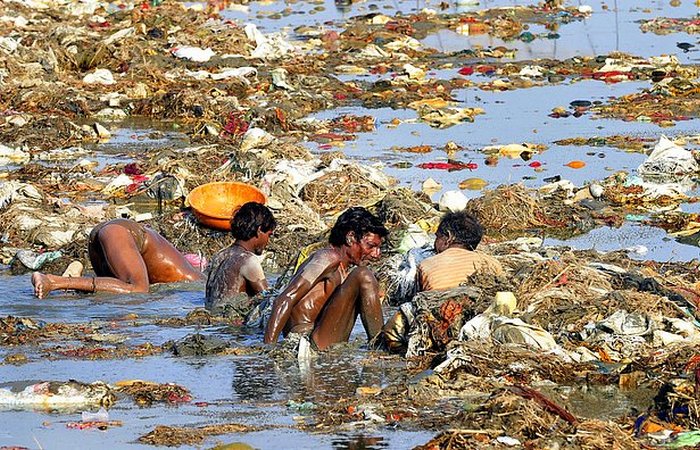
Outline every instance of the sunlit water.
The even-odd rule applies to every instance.
[[[365,448],[408,448],[427,441],[431,433],[372,429],[356,433],[326,435],[305,433],[294,429],[294,417],[304,414],[287,407],[288,400],[331,403],[337,398],[353,396],[358,386],[384,386],[405,376],[399,363],[390,368],[362,365],[366,350],[337,352],[332,360],[321,356],[304,372],[293,362],[281,366],[265,356],[255,355],[245,356],[175,357],[168,354],[138,359],[84,361],[71,359],[48,359],[41,354],[41,348],[56,343],[46,343],[39,346],[0,347],[0,359],[15,353],[25,353],[30,362],[23,365],[0,365],[0,385],[18,386],[40,381],[74,379],[87,382],[98,380],[113,383],[122,380],[138,379],[163,383],[176,383],[189,388],[193,397],[192,402],[173,406],[138,407],[127,398],[120,398],[109,412],[109,419],[122,421],[124,425],[104,431],[68,429],[67,423],[81,421],[80,411],[56,412],[0,410],[0,445],[19,445],[31,448],[73,448],[76,440],[80,440],[80,448],[153,448],[136,442],[137,437],[147,433],[158,425],[197,426],[232,422],[263,427],[264,431],[215,437],[208,440],[208,444],[242,441],[259,448],[343,448],[357,441],[377,442]],[[29,276],[1,276],[0,282],[8,296],[0,306],[0,317],[10,315],[40,318],[46,321],[106,323],[103,332],[129,336],[126,346],[149,342],[157,345],[197,332],[216,335],[236,347],[261,341],[261,336],[228,327],[208,327],[205,331],[198,327],[170,328],[148,324],[152,319],[162,317],[180,317],[203,303],[202,285],[158,287],[151,294],[120,296],[111,295],[81,296],[57,292],[41,302],[33,298]],[[138,314],[138,319],[121,321],[126,314]],[[364,334],[358,327],[353,334],[360,340]]]

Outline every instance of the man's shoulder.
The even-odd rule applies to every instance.
[[[442,252],[427,258],[420,263],[419,266],[429,267],[438,264],[443,264],[448,261],[474,260],[472,261],[481,260],[489,260],[493,259],[491,256],[477,251],[468,250],[460,247],[451,247]]]
[[[229,265],[233,263],[246,263],[249,259],[258,261],[255,257],[253,259],[254,254],[238,246],[231,246],[221,250],[215,254],[210,265],[214,266]]]
[[[309,259],[320,260],[326,261],[330,263],[335,261],[339,261],[340,257],[337,251],[330,247],[326,246],[319,249],[313,252],[309,257]]]
[[[317,275],[328,270],[330,268],[338,267],[341,261],[340,256],[337,251],[330,247],[324,247],[313,252],[304,262],[297,272],[313,272]]]
[[[442,259],[444,258],[443,254],[445,253],[443,252],[444,253],[439,253],[426,258],[418,264],[419,268],[423,268],[431,266],[437,263]]]

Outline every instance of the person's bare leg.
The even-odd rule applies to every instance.
[[[154,230],[148,228],[146,240],[146,245],[142,257],[146,265],[149,279],[151,283],[164,283],[180,281],[195,281],[202,278],[201,271],[195,269],[180,251],[175,248],[172,244]]]
[[[381,331],[383,323],[383,316],[379,297],[377,280],[372,272],[367,267],[356,267],[348,277],[336,290],[331,296],[316,322],[314,330],[311,336],[313,341],[320,350],[324,350],[329,346],[335,343],[344,342],[348,340],[358,314],[359,313],[369,340],[372,339]]]
[[[112,277],[96,277],[96,290],[117,293],[142,292],[149,292],[149,277],[146,266],[139,249],[130,231],[124,227],[117,225],[107,225],[100,230],[97,237],[97,244],[101,247],[105,262],[111,273]]]
[[[38,298],[42,298],[53,290],[68,289],[90,292],[102,291],[115,293],[148,292],[149,287],[148,274],[143,260],[131,233],[120,225],[113,224],[103,227],[99,232],[95,244],[101,246],[101,252],[93,252],[91,256],[100,253],[104,259],[104,263],[115,277],[64,277],[36,272],[32,277],[35,294]],[[93,261],[94,266],[98,261]]]

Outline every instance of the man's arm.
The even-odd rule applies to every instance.
[[[274,300],[272,313],[266,328],[264,338],[264,343],[268,344],[277,342],[280,334],[284,328],[291,314],[292,310],[299,300],[303,298],[316,283],[328,274],[337,269],[339,262],[334,258],[330,258],[327,252],[320,250],[313,254],[299,269],[283,292]]]
[[[264,272],[259,262],[252,257],[246,260],[241,268],[240,274],[245,280],[248,294],[255,295],[267,289],[268,285]]]

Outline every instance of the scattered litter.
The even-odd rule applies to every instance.
[[[183,46],[171,49],[171,53],[177,58],[186,59],[196,62],[206,62],[210,60],[215,54],[215,52],[209,48],[204,49],[197,47],[193,47]]]

